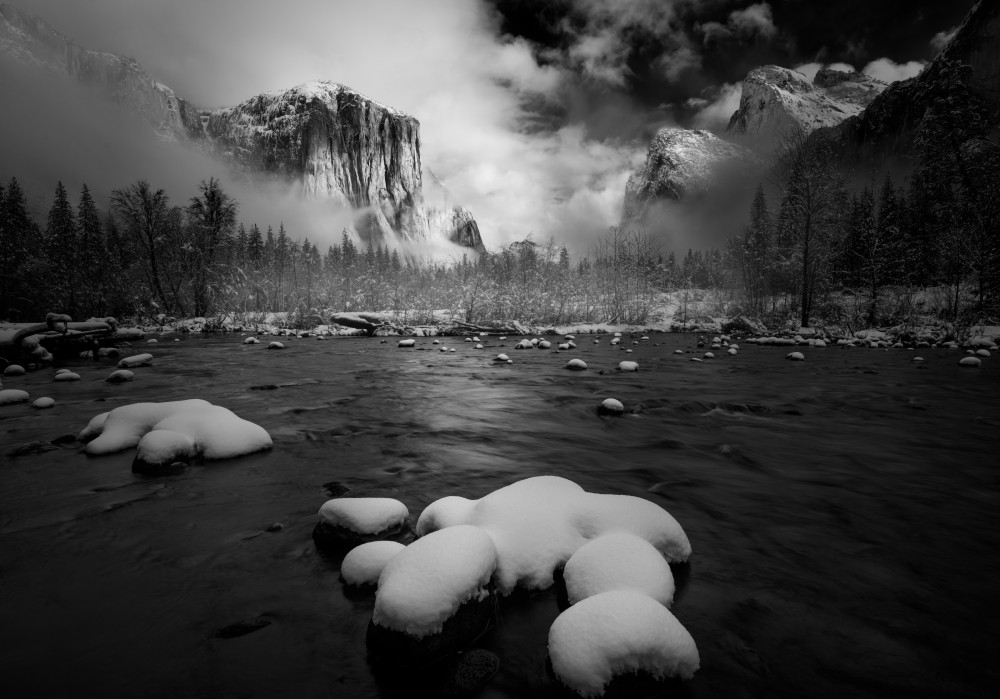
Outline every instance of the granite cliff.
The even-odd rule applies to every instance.
[[[419,123],[415,118],[370,99],[341,84],[319,80],[280,92],[258,95],[234,107],[215,111],[209,117],[206,130],[217,152],[231,161],[238,169],[291,183],[306,198],[330,200],[358,211],[355,227],[364,242],[374,244],[391,242],[394,236],[403,241],[419,243],[431,237],[482,250],[478,226],[466,210],[450,206],[442,210],[424,205]]]
[[[706,131],[667,127],[659,130],[650,143],[644,165],[629,177],[625,190],[622,219],[623,226],[629,223],[642,225],[651,206],[657,203],[696,198],[706,194],[722,181],[741,177],[761,163],[747,148],[723,140]]]

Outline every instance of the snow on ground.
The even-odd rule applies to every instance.
[[[483,599],[489,595],[487,587],[497,564],[497,550],[489,534],[476,526],[458,525],[432,532],[416,540],[389,560],[379,578],[373,617],[374,624],[420,638],[440,632],[444,624],[466,601]]]
[[[343,497],[329,500],[322,505],[318,513],[320,521],[330,525],[344,528],[361,535],[374,535],[401,526],[410,513],[404,503],[391,498],[355,498]]]
[[[553,671],[563,683],[585,697],[600,696],[609,682],[618,675],[643,669],[660,680],[669,677],[691,678],[700,666],[700,657],[693,638],[670,611],[648,596],[630,590],[616,590],[594,595],[570,607],[557,617],[550,628],[548,644]]]
[[[691,553],[690,544],[682,528],[672,516],[654,503],[634,496],[588,493],[572,481],[554,476],[539,476],[514,483],[477,500],[448,496],[433,503],[424,510],[416,524],[419,536],[461,524],[476,525],[488,533],[496,544],[497,556],[496,584],[501,594],[508,594],[519,586],[531,589],[544,589],[552,585],[554,570],[567,561],[586,541],[610,532],[627,532],[645,539],[670,561],[685,561]]]
[[[154,430],[168,430],[177,433],[193,441],[197,453],[208,459],[221,459],[239,456],[270,448],[272,444],[271,438],[262,427],[240,418],[227,409],[200,399],[157,403],[139,403],[122,406],[95,416],[79,435],[80,440],[89,442],[85,451],[91,455],[108,454],[136,446],[147,433]]]

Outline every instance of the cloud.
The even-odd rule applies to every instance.
[[[953,27],[949,29],[941,31],[935,34],[929,42],[931,46],[936,52],[940,52],[954,37],[958,31],[958,27]]]
[[[560,129],[546,128],[535,110],[540,103],[560,106],[574,60],[585,66],[594,80],[613,83],[623,76],[624,35],[639,24],[658,31],[669,25],[673,3],[650,0],[581,1],[588,18],[571,44],[576,52],[565,62],[539,59],[539,48],[522,38],[502,37],[498,15],[481,0],[368,0],[361,4],[326,0],[286,0],[278,5],[231,0],[178,0],[168,3],[140,0],[32,0],[31,9],[83,46],[134,56],[154,78],[171,86],[183,97],[205,107],[230,106],[262,92],[280,90],[314,79],[333,79],[420,119],[422,160],[452,192],[454,201],[473,211],[489,248],[503,246],[534,231],[536,239],[553,235],[587,239],[617,222],[625,178],[646,145],[594,140],[572,123]],[[170,177],[157,178],[155,160],[170,161],[160,148],[109,169],[96,151],[69,164],[38,130],[34,142],[44,156],[33,161],[52,183],[72,168],[90,183],[100,178],[117,188],[143,175],[165,187],[176,202],[185,202],[200,179],[220,170],[206,158],[168,167]],[[342,221],[316,216],[288,228],[323,245],[338,240]],[[277,225],[277,213],[259,194],[240,197],[245,215]],[[81,135],[87,131],[53,123],[49,129],[65,128]]]
[[[815,78],[815,76],[822,67],[823,69],[823,64],[816,62],[800,65],[794,68],[794,70],[804,75],[811,84]]]
[[[578,37],[577,41],[568,50],[569,59],[587,78],[613,85],[620,86],[624,85],[626,77],[630,72],[626,62],[628,51],[620,36],[613,32],[606,30],[593,35],[585,35]]]
[[[697,128],[704,129],[720,134],[724,132],[734,112],[738,109],[742,93],[742,84],[726,83],[716,89],[713,98],[709,100],[703,99],[689,100],[688,106],[700,107],[693,118],[692,124]]]
[[[848,72],[852,73],[857,71],[854,66],[850,64],[841,62],[836,62],[825,66],[830,69],[842,72]]]
[[[922,71],[927,63],[920,61],[910,61],[902,64],[896,63],[888,58],[880,58],[866,65],[862,71],[864,74],[889,83],[914,77]]]
[[[770,5],[765,2],[751,5],[744,9],[734,11],[729,15],[728,23],[739,36],[746,38],[758,36],[765,38],[772,38],[777,32],[774,22]]]
[[[702,35],[705,47],[719,40],[737,39],[744,42],[757,38],[769,39],[777,36],[777,29],[773,21],[772,11],[769,3],[761,2],[730,13],[725,24],[715,21],[710,21],[697,25],[697,29]]]

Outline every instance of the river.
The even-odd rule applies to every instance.
[[[328,482],[342,483],[353,496],[392,496],[406,503],[414,519],[427,504],[448,494],[476,498],[522,478],[545,474],[566,476],[590,491],[638,495],[665,507],[684,527],[694,547],[672,610],[698,643],[702,668],[679,692],[688,697],[987,697],[1000,685],[997,585],[1000,580],[1000,358],[985,359],[980,370],[959,368],[960,350],[804,349],[806,362],[784,361],[788,348],[743,345],[739,354],[696,363],[695,336],[659,333],[639,346],[615,347],[582,335],[573,351],[512,350],[517,338],[487,338],[482,351],[457,338],[440,338],[457,351],[442,353],[424,337],[410,350],[376,338],[283,338],[283,352],[241,343],[241,336],[169,336],[134,348],[156,357],[130,384],[106,384],[113,360],[59,362],[82,374],[79,382],[52,382],[52,368],[5,379],[5,386],[56,398],[54,410],[0,406],[0,673],[7,696],[202,697],[380,697],[421,695],[419,681],[401,683],[369,667],[364,640],[374,595],[345,594],[338,580],[340,557],[318,553],[310,536]],[[13,458],[15,447],[77,433],[96,414],[126,403],[198,398],[224,406],[271,432],[275,447],[267,453],[189,468],[178,475],[154,478],[131,474],[131,452],[89,459],[78,442]],[[499,625],[479,642],[502,657],[501,669],[477,697],[561,697],[546,668],[546,634],[558,611],[554,592],[519,595],[503,606]],[[238,638],[217,638],[220,627],[261,616],[271,624]],[[620,418],[599,417],[595,409],[606,396],[622,400],[630,413]],[[639,374],[612,371],[626,357],[640,363]],[[587,372],[563,370],[572,356],[586,360]],[[512,356],[512,365],[491,362],[500,350]]]

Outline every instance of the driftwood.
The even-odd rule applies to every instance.
[[[450,322],[459,328],[472,332],[483,333],[532,334],[529,328],[516,321],[508,321],[505,325],[497,323],[490,325],[475,324],[454,320]]]
[[[114,332],[113,324],[103,321],[74,322],[63,319],[69,316],[58,316],[54,318],[48,317],[46,323],[22,324],[13,324],[0,326],[0,353],[14,357],[24,354],[41,357],[45,354],[39,347],[48,344],[58,343],[64,340],[82,339],[93,336],[111,336]]]

